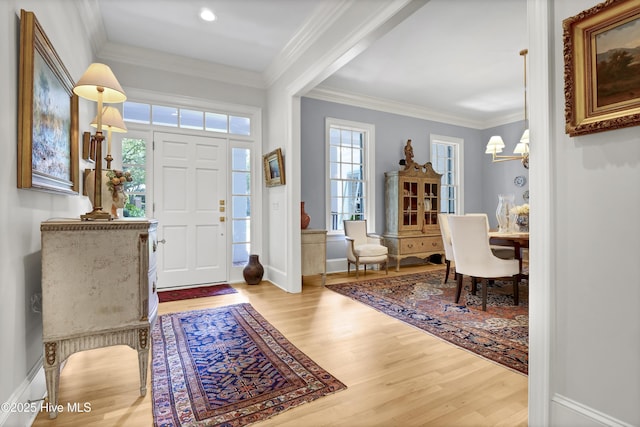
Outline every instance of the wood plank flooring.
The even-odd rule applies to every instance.
[[[280,427],[333,426],[339,427],[380,426],[527,426],[528,378],[465,351],[348,298],[322,287],[319,277],[304,277],[303,293],[289,294],[265,281],[259,285],[233,284],[240,293],[204,298],[162,303],[159,308],[160,314],[248,302],[295,345],[321,366],[347,385],[348,389],[292,409],[263,422],[252,424],[257,427],[276,426]],[[33,425],[38,427],[133,426],[152,426],[151,385],[145,398],[139,396],[137,352],[125,346],[116,346],[73,354],[60,375],[59,403],[66,407],[56,420],[50,420],[47,413],[40,413]],[[327,275],[327,284],[356,280],[353,271],[350,277],[343,273]],[[400,275],[443,267],[439,265],[403,266]],[[65,410],[68,403],[90,404],[91,412],[73,413]],[[368,271],[365,278],[384,277],[384,271]],[[399,274],[389,270],[389,275]]]

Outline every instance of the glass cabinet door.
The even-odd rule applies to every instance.
[[[438,188],[439,184],[432,182],[424,182],[423,186],[423,190],[424,224],[426,226],[438,226],[437,215],[439,211],[439,199],[438,195],[439,193]]]
[[[401,206],[402,210],[401,221],[401,229],[407,230],[412,229],[416,229],[420,227],[420,215],[421,209],[419,198],[420,196],[418,182],[416,181],[403,181],[402,184]]]

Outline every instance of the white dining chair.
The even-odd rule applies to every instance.
[[[491,250],[485,219],[480,216],[470,215],[449,215],[448,220],[456,268],[457,287],[455,300],[458,304],[461,295],[463,278],[464,275],[482,279],[482,310],[486,312],[488,279],[500,279],[511,280],[513,284],[514,305],[519,305],[519,260],[511,259],[507,260],[496,257]]]
[[[515,259],[515,251],[513,247],[496,245],[489,245],[494,255],[500,258],[505,259]],[[487,231],[490,231],[490,225],[487,213],[469,213],[465,215],[474,216],[479,216],[485,218]]]
[[[443,284],[447,283],[450,272],[451,266],[451,261],[455,262],[452,244],[451,239],[450,231],[448,223],[448,214],[438,213],[438,221],[440,228],[444,247],[445,251],[445,258],[446,270],[444,279]]]

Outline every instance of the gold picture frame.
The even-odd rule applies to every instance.
[[[571,136],[575,136],[638,125],[640,121],[640,53],[640,0],[608,0],[575,16],[565,19],[563,23],[565,98],[565,131]]]
[[[281,149],[279,148],[263,156],[265,182],[267,187],[271,187],[285,184],[285,173],[283,157]]]
[[[79,189],[78,126],[78,98],[73,92],[74,82],[33,13],[21,9],[18,120],[18,167],[17,188],[29,188],[65,194],[78,194]]]
[[[93,135],[89,132],[83,132],[82,139],[82,159],[90,163],[95,163],[96,157],[97,144]]]

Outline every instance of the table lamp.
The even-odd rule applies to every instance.
[[[102,211],[102,159],[99,158],[102,154],[102,142],[104,138],[102,134],[103,103],[120,103],[126,101],[126,96],[122,88],[108,65],[97,63],[92,63],[82,76],[73,89],[73,92],[80,97],[97,102],[96,132],[95,137],[97,154],[95,172],[94,197],[94,203],[93,210],[81,216],[81,219],[86,220],[104,219],[109,220],[111,219],[110,213]]]
[[[102,124],[103,128],[106,127],[107,131],[107,156],[105,157],[106,163],[106,169],[111,169],[111,163],[113,159],[111,155],[112,137],[112,132],[126,133],[127,129],[122,117],[118,109],[111,106],[104,106],[102,113]],[[98,117],[96,116],[93,120],[90,125],[97,128],[97,121]]]

